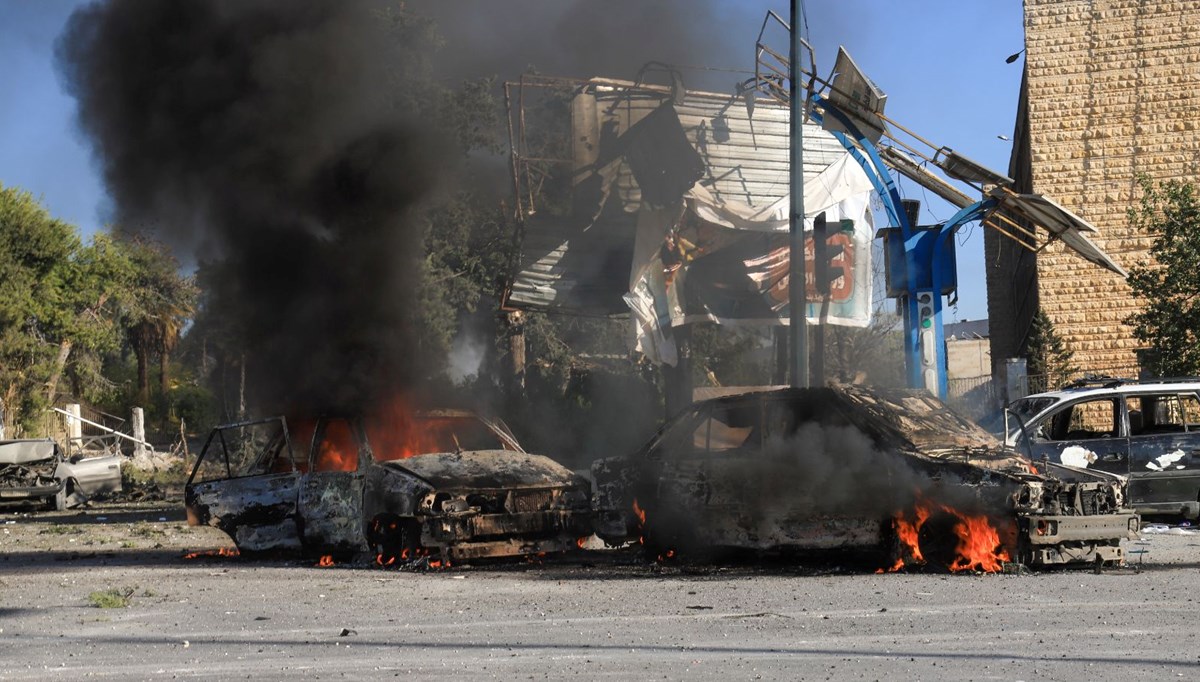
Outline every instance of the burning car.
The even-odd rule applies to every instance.
[[[592,466],[595,480],[594,513],[597,534],[611,544],[638,539],[659,556],[723,549],[800,551],[849,550],[879,554],[886,570],[922,563],[957,570],[1000,571],[1006,561],[1035,565],[1123,562],[1122,539],[1138,537],[1139,519],[1125,504],[1126,483],[1120,476],[1046,463],[1034,464],[924,392],[838,387],[753,392],[699,402],[669,421],[649,443],[631,457],[599,460]]]
[[[122,488],[120,457],[115,455],[67,458],[58,443],[51,439],[0,440],[0,505],[44,505],[53,509],[62,510],[80,505],[90,497],[98,494],[119,492]]]
[[[382,565],[426,555],[444,562],[554,552],[575,548],[580,537],[591,535],[588,481],[545,456],[526,453],[504,423],[466,411],[440,410],[366,424],[362,419],[327,417],[297,424],[294,434],[283,417],[214,428],[185,486],[185,500],[190,525],[209,524],[231,536],[241,553],[299,549],[306,554],[350,556],[370,550]],[[303,446],[300,459],[293,455],[293,442]]]

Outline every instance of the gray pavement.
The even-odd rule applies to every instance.
[[[312,679],[453,678],[780,679],[955,680],[1200,679],[1200,652],[1190,645],[1200,554],[1200,535],[1147,534],[1142,570],[1060,571],[1023,575],[887,574],[785,566],[659,567],[622,552],[522,564],[419,573],[350,566],[317,569],[308,562],[182,557],[184,550],[227,545],[227,539],[210,529],[188,529],[175,509],[142,508],[75,515],[0,516],[0,632],[0,679]],[[112,588],[133,590],[128,608],[98,608],[89,604],[88,594]]]

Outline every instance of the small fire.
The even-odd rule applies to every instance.
[[[646,512],[639,506],[638,501],[634,498],[632,505],[633,512],[637,518],[639,528],[644,527],[646,520]]]
[[[919,531],[931,514],[930,508],[923,502],[914,509],[914,520],[910,521],[902,513],[897,513],[894,517],[894,526],[898,539],[906,550],[913,563],[924,563],[925,559],[919,546]],[[903,568],[907,562],[905,557],[901,556],[889,570],[894,572]]]
[[[581,537],[576,540],[576,544],[579,549],[584,549],[588,539],[589,539],[586,535],[585,537]]]
[[[236,557],[240,556],[240,552],[236,548],[228,547],[222,547],[214,550],[210,550],[198,551],[184,554],[182,558],[188,560],[196,559],[202,557]]]
[[[908,557],[902,556],[887,570],[892,572],[901,570],[909,563],[926,563],[919,542],[921,529],[935,508],[956,518],[953,531],[958,540],[955,551],[956,557],[947,568],[953,572],[976,570],[984,572],[1001,572],[1003,562],[1010,561],[1010,557],[1000,541],[998,532],[986,515],[968,515],[947,505],[920,500],[915,507],[912,520],[898,512],[894,517],[894,526],[897,536]]]
[[[319,560],[316,566],[321,567],[331,567],[335,565],[332,555],[323,555]]]
[[[960,541],[956,550],[959,556],[950,567],[951,571],[979,570],[985,572],[997,572],[1002,570],[1002,563],[1011,559],[1002,546],[997,531],[985,516],[967,516],[956,513],[961,521],[953,528]]]

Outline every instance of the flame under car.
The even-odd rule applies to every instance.
[[[524,452],[504,423],[464,411],[443,410],[416,414],[400,425],[407,433],[396,433],[396,425],[372,428],[359,419],[328,418],[296,424],[293,433],[283,417],[214,428],[184,490],[190,525],[209,524],[229,534],[241,552],[300,551],[306,555],[347,557],[369,552],[384,565],[432,555],[444,563],[575,549],[578,537],[591,534],[588,481],[546,457]],[[293,456],[293,443],[307,443],[302,459]]]
[[[1126,482],[1118,476],[1052,465],[1034,464],[924,392],[875,390],[852,386],[753,392],[699,402],[669,421],[649,443],[631,457],[599,460],[593,465],[596,534],[610,543],[639,540],[659,556],[702,554],[721,549],[817,552],[826,550],[880,553],[883,571],[918,564],[954,570],[998,571],[1009,560],[1029,565],[1123,562],[1122,539],[1136,538],[1140,520],[1125,504]]]

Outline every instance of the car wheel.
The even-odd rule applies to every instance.
[[[53,502],[54,509],[58,511],[63,511],[67,509],[72,505],[77,503],[77,498],[75,492],[76,487],[74,479],[68,479],[59,491],[55,496]]]
[[[388,566],[415,558],[424,553],[420,543],[420,527],[415,519],[402,517],[391,513],[377,515],[369,524],[368,542],[372,551],[376,556],[376,562],[382,566]]]

